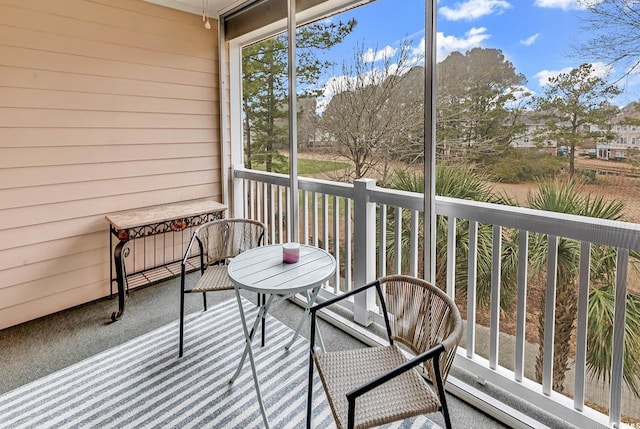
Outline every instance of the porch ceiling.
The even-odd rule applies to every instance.
[[[199,15],[203,14],[203,8],[208,6],[207,11],[208,16],[215,18],[217,17],[218,13],[227,9],[231,6],[241,4],[242,0],[144,0],[144,1],[171,8]]]

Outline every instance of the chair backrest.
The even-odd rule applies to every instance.
[[[230,218],[212,221],[200,226],[194,233],[202,245],[202,249],[205,256],[205,264],[210,264],[232,258],[244,251],[258,246],[263,244],[265,225],[259,221],[247,219]]]
[[[395,275],[378,279],[383,288],[393,341],[400,343],[417,355],[441,343],[444,345],[446,351],[442,354],[439,362],[443,381],[445,381],[454,358],[457,346],[461,339],[463,329],[461,315],[454,301],[443,291],[431,283],[413,276]],[[433,366],[430,360],[425,362],[426,375],[434,382]]]

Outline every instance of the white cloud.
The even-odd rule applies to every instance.
[[[376,51],[370,48],[362,55],[362,60],[366,63],[370,62],[374,62],[391,58],[397,53],[397,49],[387,45],[383,49]]]
[[[473,48],[482,46],[482,42],[492,37],[486,33],[487,29],[483,27],[474,27],[467,32],[464,38],[460,38],[450,35],[445,35],[441,32],[437,32],[437,61],[443,61],[451,52],[458,51],[463,53]]]
[[[534,44],[539,37],[541,33],[537,33],[531,36],[526,39],[520,41],[519,43],[525,46],[530,46]]]
[[[554,71],[552,70],[543,70],[535,74],[533,78],[538,78],[538,83],[540,87],[548,85],[548,78],[555,77],[562,73],[569,73],[574,67],[566,67],[562,69]]]
[[[424,63],[425,53],[425,39],[423,36],[418,44],[418,45],[413,47],[412,50],[411,54],[412,58],[411,63],[416,62],[415,59],[418,59],[417,63]]]
[[[342,76],[332,77],[328,79],[323,88],[323,94],[317,98],[316,113],[321,114],[325,110],[333,96],[336,94],[336,90],[343,87],[348,84],[349,76]]]
[[[453,21],[464,20],[473,20],[488,15],[496,13],[499,14],[512,7],[508,1],[502,0],[468,0],[462,3],[456,3],[454,7],[452,8],[444,6],[439,9],[439,12],[446,18]]]
[[[543,70],[534,75],[535,78],[538,78],[538,83],[541,87],[549,84],[548,80],[549,78],[558,76],[560,74],[567,74],[571,72],[575,67],[566,67],[560,70]],[[600,78],[604,79],[608,76],[613,72],[613,68],[611,66],[601,62],[597,62],[591,64],[593,68],[593,73]]]
[[[514,100],[506,104],[506,107],[513,108],[520,108],[531,99],[531,97],[535,95],[535,92],[531,89],[525,86],[520,85],[520,86],[515,87],[509,91],[514,97]]]
[[[610,74],[614,72],[614,70],[613,66],[600,62],[594,62],[596,63],[591,63],[595,75],[603,79],[606,79]]]
[[[533,5],[544,8],[558,8],[563,10],[578,9],[585,9],[586,7],[584,3],[579,0],[536,0]]]

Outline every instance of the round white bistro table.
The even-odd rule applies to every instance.
[[[298,293],[306,294],[307,306],[292,339],[285,348],[289,348],[297,338],[312,305],[320,290],[322,284],[326,282],[336,271],[336,260],[331,254],[324,250],[316,247],[305,245],[300,245],[298,262],[290,264],[283,263],[282,244],[257,247],[246,251],[237,256],[228,265],[228,276],[234,285],[246,342],[245,349],[237,370],[231,379],[233,383],[239,374],[248,355],[251,364],[255,388],[263,419],[268,429],[269,425],[261,395],[259,383],[252,351],[251,342],[260,322],[264,319],[275,297],[280,301]],[[260,308],[252,329],[248,329],[240,294],[240,288],[265,296],[269,296],[268,300],[259,299]]]

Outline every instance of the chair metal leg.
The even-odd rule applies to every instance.
[[[445,423],[446,429],[452,429],[452,426],[448,410],[445,391],[444,386],[441,375],[439,361],[439,356],[436,356],[433,360],[434,371],[436,378],[436,383],[439,397],[441,405],[441,412],[443,416]]]
[[[315,342],[317,331],[317,321],[315,311],[310,315],[311,321],[311,327],[309,343],[310,344],[309,363],[308,386],[307,411],[306,428],[311,429],[312,406],[313,392],[314,359],[313,358],[315,350]]]
[[[348,400],[348,417],[347,428],[350,429],[354,429],[355,423],[355,398],[349,397]]]
[[[311,351],[309,355],[309,365],[308,386],[307,409],[306,424],[306,428],[311,429],[312,404],[313,396],[313,375],[314,371],[313,368],[314,364],[313,359],[313,352]]]
[[[266,324],[266,315],[265,313],[265,317],[262,318],[261,323],[261,345],[263,348],[265,344]],[[260,305],[263,306],[266,304],[266,298],[265,294],[259,294],[259,298],[261,295],[261,300]]]
[[[180,322],[179,343],[179,357],[183,357],[183,345],[184,323],[184,295],[185,295],[183,290],[181,290],[181,294],[180,315]]]
[[[207,304],[206,293],[204,292],[202,293],[203,297],[203,301],[204,311],[207,311]]]

